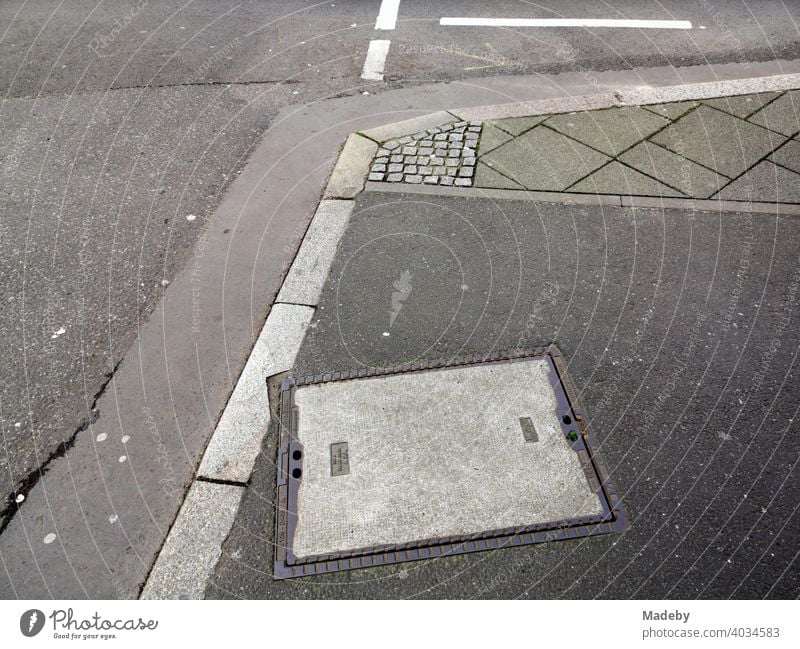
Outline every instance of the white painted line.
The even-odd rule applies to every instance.
[[[312,307],[283,304],[274,304],[220,419],[198,469],[198,477],[246,484],[249,480],[269,424],[270,407],[266,383],[268,377],[291,369],[314,311]]]
[[[374,81],[382,81],[385,63],[388,53],[390,44],[390,40],[371,40],[365,62],[361,77],[362,79]]]
[[[228,536],[233,525],[245,487],[195,481],[191,487],[143,589],[140,599],[203,599],[205,588],[218,562],[224,541]]]
[[[610,19],[530,19],[496,18],[444,17],[439,21],[441,26],[471,26],[494,27],[590,27],[628,28],[649,29],[692,29],[691,21],[673,20],[632,20]]]
[[[394,30],[396,25],[400,1],[401,0],[383,0],[381,4],[375,27],[376,30]]]

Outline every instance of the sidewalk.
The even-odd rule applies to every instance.
[[[791,525],[800,495],[794,476],[800,457],[795,417],[799,394],[792,376],[800,334],[793,325],[800,276],[798,207],[796,92],[767,92],[721,98],[476,120],[481,111],[433,115],[425,128],[364,131],[362,138],[375,141],[362,172],[368,176],[366,191],[357,194],[290,375],[321,375],[558,343],[600,443],[612,479],[622,496],[632,527],[623,533],[279,581],[273,581],[274,513],[279,375],[270,379],[273,421],[207,592],[206,597],[303,598],[477,597],[590,598],[796,597],[800,589],[795,564],[796,531]]]
[[[797,134],[796,110],[800,109],[800,92],[769,92],[732,97],[654,105],[617,107],[601,110],[478,121],[456,121],[383,143],[372,165],[369,180],[392,183],[438,185],[603,195],[709,199],[779,203],[800,203],[800,143],[791,138]]]

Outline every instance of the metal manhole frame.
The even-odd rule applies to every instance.
[[[556,344],[541,347],[411,363],[400,365],[286,378],[282,381],[279,411],[279,439],[277,457],[277,488],[274,553],[274,579],[292,578],[505,548],[619,532],[628,529],[628,520],[619,494],[613,484],[598,450],[596,439],[569,375],[563,357]],[[445,370],[463,366],[526,361],[535,358],[544,358],[549,361],[551,382],[558,404],[558,415],[570,414],[572,422],[567,424],[560,422],[567,441],[578,455],[588,483],[598,496],[603,507],[603,515],[568,519],[525,526],[484,531],[469,535],[428,538],[404,543],[374,546],[328,554],[297,558],[291,551],[297,520],[296,506],[304,454],[297,435],[298,419],[294,396],[298,387],[339,381],[363,379],[420,371]],[[580,431],[577,440],[571,441],[567,436],[567,429]],[[299,477],[293,477],[294,471],[299,471]],[[294,456],[299,450],[299,460]]]

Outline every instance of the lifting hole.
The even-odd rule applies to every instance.
[[[301,459],[302,455],[301,451],[297,450],[295,450],[292,454],[292,458],[296,461]]]
[[[570,416],[566,414],[562,417],[563,424],[568,425],[572,423],[572,420]]]
[[[300,468],[295,468],[292,470],[292,474],[291,474],[294,479],[298,479],[302,476],[302,472]]]

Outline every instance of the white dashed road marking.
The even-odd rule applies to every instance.
[[[365,62],[361,77],[362,79],[374,81],[383,81],[383,76],[385,63],[388,53],[390,44],[390,40],[371,40]]]
[[[399,8],[400,0],[383,0],[381,4],[375,27],[376,30],[391,30],[395,29],[398,12]]]
[[[610,19],[531,19],[497,18],[444,17],[440,21],[440,25],[447,26],[513,27],[599,27],[622,28],[657,29],[692,29],[691,21],[673,20],[632,20]]]

